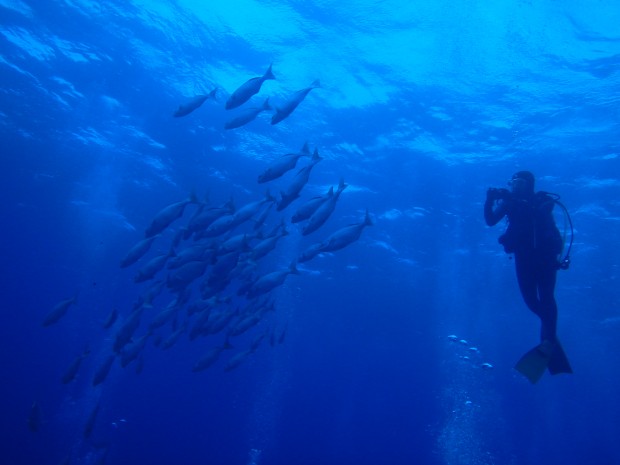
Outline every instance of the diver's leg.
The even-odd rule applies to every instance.
[[[557,274],[557,269],[555,265],[555,261],[551,260],[549,264],[541,266],[540,271],[539,292],[541,304],[541,340],[553,341],[553,348],[551,357],[548,365],[548,369],[551,374],[568,373],[573,373],[572,368],[568,359],[557,337],[557,318],[558,312],[554,292]]]
[[[557,306],[554,294],[557,271],[554,263],[542,263],[538,269],[538,292],[540,304],[539,307],[539,316],[541,320],[541,340],[547,340],[555,342],[556,338],[557,320]]]
[[[522,296],[528,308],[537,315],[540,316],[540,302],[538,296],[537,276],[536,263],[529,254],[515,254],[515,266],[518,284]]]
[[[515,367],[518,371],[528,378],[532,383],[536,383],[547,368],[552,374],[561,373],[568,373],[572,371],[560,345],[555,336],[555,329],[557,317],[557,308],[554,296],[555,278],[556,268],[545,266],[531,254],[524,256],[515,256],[515,262],[519,287],[526,304],[541,320],[541,344],[526,353],[518,362]]]

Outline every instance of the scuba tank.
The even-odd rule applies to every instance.
[[[564,215],[564,230],[562,235],[564,247],[567,251],[563,254],[561,254],[558,263],[558,269],[565,270],[569,268],[571,260],[570,255],[574,239],[574,230],[573,223],[567,208],[560,200],[560,195],[554,193],[544,192],[548,196],[553,199],[554,203],[560,207]],[[566,247],[566,237],[569,230],[570,230],[570,237],[568,247]]]

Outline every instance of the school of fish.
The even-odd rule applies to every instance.
[[[143,287],[139,297],[127,311],[111,310],[102,325],[109,333],[111,342],[109,350],[96,364],[91,384],[95,387],[103,384],[116,365],[123,369],[133,363],[138,374],[143,368],[145,347],[151,343],[160,350],[171,350],[183,337],[190,341],[209,340],[198,345],[192,371],[201,372],[221,362],[224,371],[232,371],[247,361],[265,341],[272,347],[284,343],[286,335],[286,323],[278,325],[269,321],[268,316],[277,311],[277,291],[291,275],[303,273],[296,266],[322,253],[338,251],[358,240],[365,227],[373,224],[368,211],[358,223],[341,227],[290,260],[289,265],[278,269],[270,269],[270,261],[265,260],[290,233],[291,224],[301,224],[301,235],[318,235],[336,209],[337,202],[347,186],[342,177],[335,191],[331,186],[327,193],[301,201],[302,193],[316,167],[323,159],[316,148],[311,152],[307,141],[299,151],[281,155],[258,175],[256,183],[264,185],[282,177],[287,186],[274,196],[268,184],[263,197],[239,206],[233,198],[220,205],[214,205],[192,193],[186,198],[165,206],[153,217],[144,234],[120,261],[120,268],[135,268],[134,282]],[[253,120],[260,112],[275,109],[271,123],[276,124],[291,114],[312,89],[319,87],[318,79],[309,87],[296,92],[280,106],[272,107],[267,98],[261,108],[245,110],[226,124],[226,130],[239,127]],[[250,79],[231,94],[225,105],[227,109],[238,108],[259,92],[264,81],[275,78],[270,65],[264,75]],[[59,323],[79,303],[77,294],[56,304],[44,318],[41,325],[49,327]],[[78,377],[82,366],[92,355],[87,347],[78,354],[58,380],[69,385]],[[178,108],[173,116],[182,117],[191,113],[216,94],[214,89],[210,94],[197,96]],[[39,429],[40,408],[35,401],[28,424],[32,432]],[[99,409],[98,403],[89,417],[83,432],[86,438],[91,435]],[[150,255],[155,243],[161,252]],[[300,162],[304,164],[294,172]]]

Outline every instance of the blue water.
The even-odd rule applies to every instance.
[[[620,7],[615,0],[597,1],[340,1],[48,1],[0,0],[0,60],[1,312],[0,456],[2,464],[371,464],[492,465],[619,464],[620,301],[617,239],[620,235]],[[116,360],[105,382],[93,388],[94,374],[111,352],[116,335],[149,283],[134,284],[133,275],[151,258],[166,251],[198,207],[192,204],[167,228],[139,262],[125,269],[118,265],[161,209],[194,193],[217,207],[233,197],[237,208],[286,188],[307,159],[300,160],[296,169],[265,185],[256,177],[281,155],[298,152],[306,140],[324,158],[313,170],[299,200],[267,217],[266,232],[285,219],[289,233],[257,266],[260,275],[285,268],[307,248],[370,213],[373,223],[345,249],[317,255],[271,293],[276,310],[266,312],[256,326],[236,337],[212,367],[194,374],[192,367],[209,349],[222,345],[227,330],[191,341],[186,334],[168,351],[154,343],[194,317],[182,309],[175,320],[156,330],[138,359],[124,368]],[[517,359],[538,341],[539,323],[520,299],[512,262],[496,241],[504,227],[486,228],[481,214],[486,188],[503,186],[521,168],[535,172],[538,189],[559,193],[575,224],[571,268],[558,274],[559,335],[576,373],[545,377],[534,386],[512,368]],[[286,120],[271,126],[269,111],[245,126],[227,132],[223,126],[237,111],[223,109],[230,94],[248,79],[262,75],[272,62],[274,75],[243,108],[259,106],[267,96],[276,106],[318,78],[321,82]],[[336,187],[341,176],[348,185],[329,220],[308,237],[289,219],[302,202]],[[147,333],[150,320],[175,298],[166,289],[143,314],[134,342]],[[182,119],[171,116],[179,105],[217,88],[218,96]],[[45,328],[40,323],[58,302],[77,295],[77,301],[57,323]],[[264,334],[268,335],[239,367],[225,372],[226,362]],[[235,294],[236,281],[219,295],[233,297],[222,309],[246,308],[248,300]],[[73,360],[88,349],[73,382],[60,383]],[[96,404],[100,406],[89,438],[83,430]],[[114,307],[120,318],[109,330],[101,325]],[[567,230],[561,212],[555,212],[560,230]],[[246,222],[235,233],[253,230]],[[200,297],[195,283],[190,302]]]

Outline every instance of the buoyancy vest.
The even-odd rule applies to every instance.
[[[511,195],[504,200],[508,221],[508,226],[504,234],[498,240],[504,247],[505,253],[534,252],[540,256],[556,257],[562,252],[563,244],[561,235],[556,225],[552,212],[556,201],[545,192],[538,192],[527,199],[520,199]]]

